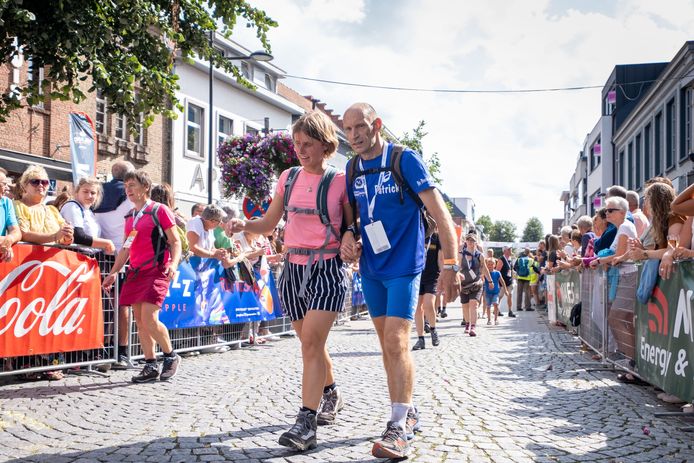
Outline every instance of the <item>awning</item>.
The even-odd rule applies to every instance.
[[[9,171],[23,173],[27,166],[33,164],[43,167],[47,172],[50,179],[73,182],[71,162],[58,160],[47,157],[12,151],[4,149],[0,149],[0,165]]]

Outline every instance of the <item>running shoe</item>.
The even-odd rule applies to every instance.
[[[491,319],[487,320],[487,325],[491,325],[492,323]]]
[[[424,328],[424,332],[428,334],[430,333],[430,325],[429,321],[425,321]]]
[[[423,337],[420,337],[414,345],[412,349],[413,351],[425,349],[425,342]]]
[[[439,346],[440,342],[438,332],[437,330],[433,330],[435,331],[431,331],[431,341],[433,346]]]
[[[344,400],[340,389],[337,386],[329,392],[323,394],[320,406],[317,415],[317,425],[331,425],[335,423],[337,413],[344,408]]]
[[[128,357],[124,355],[120,355],[117,362],[116,362],[112,365],[112,369],[115,370],[121,370],[134,369],[135,367]]]
[[[165,381],[170,379],[175,376],[180,365],[181,358],[177,353],[172,357],[168,357],[164,356],[162,371],[160,376],[160,380]]]
[[[447,318],[448,315],[446,311],[446,310],[445,306],[441,311],[439,315],[442,318]]]
[[[279,439],[279,444],[301,452],[315,448],[317,445],[316,433],[317,427],[317,415],[308,410],[300,410],[297,416],[295,424],[286,432],[281,435]]]
[[[137,383],[142,383],[156,381],[160,376],[157,363],[155,362],[146,362],[141,372],[137,375],[132,377],[132,382]]]
[[[475,327],[475,325],[471,325],[469,331],[469,336],[474,337],[476,336]]]
[[[509,311],[508,313],[508,317],[512,318],[516,318],[516,316],[513,312]]]
[[[421,427],[420,420],[420,415],[417,408],[413,407],[408,411],[406,423],[407,423],[406,430],[406,436],[407,440],[411,440],[415,438],[415,433],[420,431]]]
[[[469,333],[471,328],[470,327],[470,323],[465,323],[465,333]]]
[[[410,448],[406,436],[406,432],[398,426],[396,422],[388,421],[386,430],[383,433],[380,440],[376,441],[372,448],[372,455],[377,458],[387,458],[394,459],[405,458],[409,453]]]

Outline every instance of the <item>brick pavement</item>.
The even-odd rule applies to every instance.
[[[297,339],[287,339],[256,348],[185,358],[181,374],[169,383],[134,385],[128,381],[133,372],[111,372],[108,378],[71,375],[59,382],[0,384],[0,462],[195,462],[218,461],[253,462],[370,462],[371,441],[380,434],[389,415],[386,389],[377,339],[369,321],[356,321],[334,329],[329,341],[338,379],[348,400],[337,425],[319,428],[319,448],[306,454],[293,454],[277,444],[278,437],[293,421],[293,415],[300,404],[299,345]],[[411,461],[419,462],[629,462],[694,461],[694,450],[690,436],[678,430],[679,421],[654,418],[654,412],[676,410],[657,401],[653,388],[619,384],[613,373],[584,371],[575,362],[587,360],[566,331],[548,326],[537,313],[522,312],[516,320],[502,318],[499,327],[482,326],[476,339],[462,335],[458,308],[450,308],[452,316],[441,323],[442,346],[428,349],[414,353],[417,369],[416,401],[422,412],[423,430],[416,438]],[[650,426],[650,437],[642,434],[643,425]]]

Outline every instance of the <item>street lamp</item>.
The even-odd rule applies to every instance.
[[[207,203],[212,205],[213,197],[213,172],[214,168],[213,164],[214,154],[214,135],[213,131],[214,123],[213,95],[214,76],[213,78],[214,67],[213,62],[210,56],[209,65],[209,130],[208,128],[209,138],[208,169],[207,189],[208,187],[208,198]],[[272,61],[274,57],[270,53],[261,50],[253,52],[246,56],[223,57],[228,61],[243,60],[248,60],[260,62],[265,62]],[[212,47],[214,42],[214,31],[210,31],[210,47]]]

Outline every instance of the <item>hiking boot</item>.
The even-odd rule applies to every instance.
[[[120,355],[117,362],[113,363],[112,368],[114,370],[121,370],[134,369],[135,367],[136,366],[132,363],[128,357],[124,355]]]
[[[512,318],[516,318],[516,315],[511,311],[508,312],[508,317]]]
[[[308,410],[300,410],[297,416],[295,424],[286,432],[281,435],[279,439],[279,444],[301,452],[315,448],[317,445],[316,433],[317,427],[317,416]]]
[[[430,323],[427,321],[425,321],[424,326],[424,332],[428,334],[430,333]]]
[[[440,342],[438,332],[437,330],[433,330],[432,332],[431,330],[431,338],[432,346],[439,346]]]
[[[421,427],[420,420],[420,414],[415,406],[408,411],[406,423],[407,423],[406,430],[406,436],[407,440],[411,440],[415,438],[415,433],[420,431]]]
[[[137,375],[132,377],[132,382],[137,383],[142,383],[155,381],[160,377],[158,366],[156,362],[146,362],[141,372]]]
[[[317,415],[317,425],[330,425],[335,423],[337,413],[344,408],[344,401],[340,390],[337,386],[329,392],[323,394],[320,406]]]
[[[413,351],[425,349],[425,342],[423,337],[420,337],[414,345],[412,349]]]
[[[164,356],[162,371],[160,376],[160,380],[165,381],[170,379],[175,376],[179,367],[181,361],[181,357],[177,354],[172,357],[168,357]]]
[[[409,444],[406,438],[406,432],[398,426],[396,422],[388,421],[386,430],[383,433],[380,440],[376,441],[372,448],[372,455],[377,458],[387,458],[394,459],[405,458],[409,452]]]

